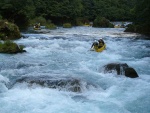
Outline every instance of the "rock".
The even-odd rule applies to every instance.
[[[14,83],[7,85],[9,89],[13,87],[16,84],[25,82],[29,84],[28,86],[30,87],[36,84],[37,85],[39,85],[43,87],[53,88],[54,89],[65,90],[75,92],[82,92],[82,87],[84,87],[82,83],[83,82],[78,79],[69,77],[60,78],[62,77],[59,77],[59,78],[48,76],[32,76],[28,77],[22,77],[16,80]],[[86,83],[86,86],[84,83],[85,87],[88,87]]]
[[[112,71],[116,71],[118,75],[120,75],[124,73],[125,68],[126,68],[129,66],[125,63],[122,64],[118,63],[111,63],[104,66],[104,73],[111,73]]]
[[[115,71],[117,74],[118,75],[124,75],[131,78],[135,78],[139,76],[138,75],[136,71],[131,67],[130,67],[125,63],[111,63],[104,66],[104,73],[111,73]]]
[[[12,54],[25,52],[27,51],[23,50],[24,47],[23,46],[19,46],[15,43],[13,41],[7,40],[8,41],[4,41],[2,44],[0,41],[0,53],[5,53]]]
[[[63,26],[63,28],[71,28],[72,27],[71,23],[64,23]]]
[[[132,78],[134,78],[138,77],[138,75],[136,71],[134,71],[136,70],[131,67],[127,67],[129,68],[125,68],[125,76]]]

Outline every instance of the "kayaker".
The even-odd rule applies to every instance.
[[[94,49],[98,48],[99,43],[97,42],[93,42],[92,47],[91,45],[91,50],[95,50]]]
[[[90,50],[92,51],[101,52],[106,48],[105,41],[104,43],[103,39],[99,39],[98,41],[94,42],[93,43]]]
[[[98,40],[99,44],[98,42],[98,48],[100,48],[105,44],[103,40],[104,39],[100,39]]]
[[[94,46],[98,46],[98,42],[93,42],[92,46],[90,47],[93,48]]]
[[[105,43],[104,42],[102,38],[97,41],[95,43],[94,41],[91,47],[91,49],[98,49],[104,46]]]

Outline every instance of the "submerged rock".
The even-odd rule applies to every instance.
[[[9,88],[11,88],[15,85],[19,83],[24,83],[24,82],[28,84],[29,87],[32,87],[34,85],[39,85],[43,87],[53,88],[54,89],[65,90],[75,92],[82,92],[82,88],[84,87],[88,87],[87,83],[84,82],[78,79],[69,77],[59,78],[48,76],[32,76],[30,77],[24,77],[17,79],[14,83],[9,86]]]
[[[136,71],[135,72],[135,68],[134,70],[131,66],[130,68],[126,63],[111,63],[104,66],[104,73],[111,73],[115,71],[116,73],[117,71],[117,75],[124,75],[131,78],[135,78],[139,76],[138,75]]]

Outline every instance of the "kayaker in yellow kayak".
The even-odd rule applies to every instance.
[[[91,47],[91,50],[93,50],[97,52],[102,52],[106,47],[106,45],[104,41],[102,40],[104,39],[99,39],[98,42],[94,42]]]

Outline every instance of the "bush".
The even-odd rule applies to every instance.
[[[56,29],[58,27],[56,25],[51,22],[51,20],[47,20],[43,17],[36,17],[38,18],[33,18],[35,19],[31,20],[30,25],[33,26],[37,23],[40,23],[41,26],[44,26],[49,29]]]
[[[150,25],[146,23],[144,24],[131,24],[127,25],[127,29],[126,27],[125,32],[131,32],[140,33],[145,35],[150,36],[150,26],[149,28]]]
[[[72,27],[71,23],[64,23],[63,26],[63,28],[71,28]]]
[[[105,28],[110,27],[111,28],[115,26],[111,23],[110,22],[109,20],[104,17],[99,17],[99,16],[94,20],[93,25],[93,27],[101,27]]]
[[[15,39],[19,39],[21,36],[18,26],[5,20],[0,20],[0,39],[3,40],[11,39],[11,40]]]
[[[125,29],[125,32],[135,32],[136,30],[136,28],[134,24],[130,24],[126,26],[128,27]]]
[[[2,16],[0,14],[0,20],[2,20]]]
[[[26,30],[29,26],[29,17],[28,17],[26,12],[22,10],[21,9],[18,13],[17,11],[17,16],[14,17],[14,23],[18,26],[20,30]]]
[[[3,42],[5,43],[1,43],[0,41],[0,53],[8,53],[10,54],[15,53],[24,52],[26,51],[22,49],[25,48],[23,46],[19,46],[15,43],[9,40],[5,41]]]
[[[37,17],[30,21],[30,25],[33,26],[37,23],[39,23],[44,26],[45,24],[46,26],[46,22],[47,23],[45,18],[41,16],[39,17]]]
[[[58,27],[52,23],[50,23],[46,25],[46,28],[51,29],[56,29]]]
[[[76,19],[76,25],[78,26],[89,25],[89,23],[90,23],[88,19],[86,18],[85,18],[80,17]]]

